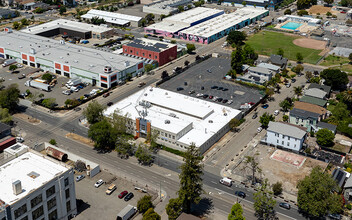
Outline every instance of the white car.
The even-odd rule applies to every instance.
[[[97,188],[101,186],[103,183],[104,185],[104,181],[101,179],[97,181],[94,186]]]
[[[23,141],[25,140],[21,137],[16,137],[16,142],[21,143],[25,142]]]
[[[274,114],[276,117],[279,113],[279,110],[275,110]]]
[[[204,95],[202,93],[198,93],[196,96],[196,97],[200,97]]]
[[[227,104],[229,104],[229,105],[233,103],[233,100],[228,100]]]
[[[264,129],[262,127],[258,127],[257,129],[257,133],[259,133]]]

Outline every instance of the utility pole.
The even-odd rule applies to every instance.
[[[159,186],[160,187],[159,190],[160,202],[162,202],[161,193],[161,181],[160,179]]]

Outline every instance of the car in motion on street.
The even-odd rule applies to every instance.
[[[235,194],[236,196],[244,198],[246,197],[246,193],[245,193],[242,191],[236,191]]]
[[[101,186],[103,183],[104,185],[104,181],[101,179],[99,179],[95,184],[94,186],[97,188]]]
[[[282,202],[283,203],[279,203],[280,208],[281,207],[289,210],[291,208],[290,204]]]
[[[252,119],[256,119],[258,115],[258,114],[259,113],[255,112],[252,117]]]
[[[84,175],[80,175],[76,177],[76,182],[78,182],[85,178],[85,176]]]

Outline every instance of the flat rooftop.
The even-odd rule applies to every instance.
[[[120,111],[122,115],[128,115],[128,117],[134,120],[140,117],[139,113],[145,109],[139,104],[142,102],[146,102],[150,103],[150,107],[146,109],[148,114],[144,117],[151,122],[151,126],[163,130],[177,134],[190,125],[192,126],[191,130],[184,134],[177,142],[188,145],[192,143],[199,147],[226,125],[230,120],[242,112],[241,111],[225,106],[173,92],[159,88],[148,87],[130,96],[108,108],[104,113],[107,116],[118,110]],[[167,119],[170,123],[164,123]]]
[[[106,22],[111,23],[122,25],[124,25],[132,21],[135,22],[141,21],[142,17],[135,16],[118,13],[112,12],[103,11],[94,9],[91,9],[85,14],[80,17],[87,19],[91,19],[92,17],[96,17],[103,18]]]
[[[142,6],[145,7],[158,8],[160,9],[169,10],[173,9],[179,5],[186,4],[192,2],[192,0],[162,0],[160,1],[154,2],[147,5]]]
[[[0,167],[0,196],[1,200],[10,205],[21,199],[29,194],[33,191],[45,184],[54,178],[60,175],[68,170],[68,168],[58,163],[56,163],[51,160],[46,159],[42,156],[40,156],[31,152],[28,152],[8,162]],[[22,193],[15,195],[12,188],[12,182],[16,181],[21,180],[22,189],[23,189]]]
[[[228,14],[224,14],[216,17],[209,20],[186,29],[180,32],[187,34],[194,35],[207,38],[212,36],[222,31],[241,23],[242,22],[249,19],[252,19],[263,14],[267,12],[267,10],[258,9],[252,8],[241,8],[243,9],[239,9],[235,12]]]
[[[113,72],[124,70],[141,62],[141,60],[125,56],[81,46],[69,43],[61,44],[59,41],[44,37],[21,32],[17,31],[13,31],[13,33],[0,32],[0,46],[15,51],[26,53],[30,55],[30,51],[32,47],[36,51],[35,56],[38,58],[42,58],[47,60],[59,62],[65,65],[69,65],[73,67],[96,73],[104,73],[104,67],[108,65],[112,67]],[[127,67],[125,66],[127,61],[128,65]]]
[[[88,31],[102,33],[113,30],[111,29],[113,28],[109,28],[101,26],[95,25],[79,22],[63,19],[59,19],[52,21],[42,24],[34,26],[30,26],[25,29],[21,30],[21,31],[26,33],[37,34],[50,30],[60,28],[64,28],[74,30],[83,30],[84,32]]]
[[[126,44],[126,46],[130,46],[132,47],[139,48],[151,51],[157,52],[161,52],[173,47],[177,47],[177,45],[175,44],[168,43],[155,40],[152,40],[144,38],[138,38],[140,39],[136,39],[131,42]]]

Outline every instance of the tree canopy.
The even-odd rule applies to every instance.
[[[140,213],[144,213],[149,209],[154,207],[152,201],[151,202],[152,197],[148,195],[143,196],[140,200],[139,198],[139,201],[137,203],[137,208]]]
[[[166,212],[168,215],[168,219],[171,220],[176,220],[182,212],[182,203],[179,198],[173,198],[169,200],[169,202],[166,207]]]
[[[4,108],[0,108],[0,121],[3,123],[8,124],[12,122],[12,118],[11,114],[10,114],[8,109]]]
[[[303,211],[309,215],[315,217],[319,217],[324,216],[329,213],[340,213],[342,210],[342,197],[338,194],[339,188],[335,180],[331,178],[330,174],[324,173],[320,167],[316,167],[311,171],[310,175],[299,181],[297,186],[298,190],[298,196],[297,200],[299,209]]]
[[[286,98],[286,99],[279,103],[279,105],[285,113],[286,112],[293,106],[293,104],[292,99],[288,98]]]
[[[241,205],[239,204],[241,203],[236,203],[232,206],[230,214],[228,216],[228,220],[245,220],[245,217],[243,215],[243,210]]]
[[[334,144],[333,139],[334,141],[335,136],[333,132],[325,128],[324,128],[322,129],[321,129],[316,133],[317,143],[322,146],[329,147],[333,145]]]
[[[254,204],[255,214],[258,218],[259,219],[275,219],[275,212],[274,208],[276,204],[276,200],[273,199],[273,193],[269,188],[268,180],[266,179],[265,179],[258,191],[254,194]]]
[[[112,129],[112,125],[105,119],[103,120],[93,124],[89,127],[88,133],[88,137],[92,140],[94,141],[95,145],[96,148],[102,150],[110,150],[115,148],[115,140],[117,135],[114,129]]]
[[[103,120],[104,119],[103,112],[105,108],[105,107],[98,103],[97,101],[93,100],[92,102],[88,104],[87,108],[83,111],[83,115],[86,117],[87,121],[91,124],[93,124]]]
[[[1,108],[5,108],[9,110],[9,112],[14,112],[18,105],[19,100],[19,96],[20,92],[17,84],[12,84],[5,89],[1,91],[0,92],[0,106]]]
[[[155,212],[153,208],[149,208],[143,215],[143,216],[142,220],[160,220],[161,218],[161,216],[157,213]]]
[[[348,77],[346,73],[338,69],[324,69],[320,74],[321,77],[326,80],[325,81],[324,84],[332,87],[333,90],[343,90],[345,89],[348,82]]]
[[[191,53],[196,50],[196,48],[194,44],[186,44],[188,54],[189,53]]]
[[[53,78],[53,77],[50,73],[46,73],[42,75],[42,79],[49,83],[50,83]]]
[[[240,31],[230,31],[227,37],[227,42],[231,45],[235,44],[235,45],[239,46],[243,45],[243,44],[247,37],[245,33]]]
[[[267,128],[270,121],[274,121],[275,119],[276,118],[272,115],[270,113],[269,115],[266,111],[260,118],[259,122],[262,124],[262,127]]]

